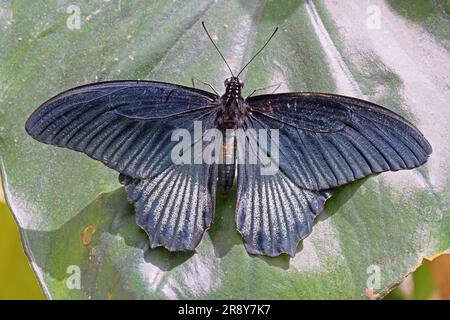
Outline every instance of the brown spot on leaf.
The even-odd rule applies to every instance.
[[[92,237],[95,232],[95,228],[94,226],[90,224],[83,229],[80,235],[81,241],[84,246],[88,246],[90,243],[92,239]]]

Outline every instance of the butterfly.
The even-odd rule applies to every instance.
[[[294,257],[299,241],[311,233],[314,219],[323,209],[334,188],[376,173],[415,168],[425,163],[432,152],[432,148],[421,132],[405,119],[391,111],[371,102],[334,94],[302,92],[242,96],[243,83],[238,76],[264,48],[275,34],[277,29],[247,64],[235,76],[202,22],[204,29],[232,74],[225,82],[225,94],[219,95],[212,86],[214,93],[191,87],[155,81],[114,81],[94,83],[74,88],[59,94],[42,104],[26,121],[26,132],[40,142],[79,151],[119,172],[119,180],[126,190],[128,201],[134,205],[137,223],[148,235],[151,248],[162,246],[171,251],[195,250],[205,232],[214,222],[216,192],[227,195],[236,179],[237,195],[235,224],[249,253],[276,256],[285,253]],[[207,147],[204,138],[208,131],[215,129],[222,133],[238,129],[268,132],[270,143],[263,148],[258,139],[244,135],[243,144],[247,152],[240,154],[236,136],[227,136],[219,143],[220,162],[173,162],[173,151],[180,141],[172,139],[174,131],[179,129],[194,137],[197,129],[197,138],[187,144],[191,147]],[[271,147],[277,150],[277,170],[270,174],[264,173],[268,163],[245,161],[261,149],[269,156],[273,153]],[[180,154],[189,154],[184,148]]]

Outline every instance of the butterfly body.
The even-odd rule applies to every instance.
[[[223,139],[221,156],[222,160],[218,167],[219,184],[223,195],[227,196],[233,184],[235,178],[236,164],[236,138],[232,131],[236,129],[242,128],[247,112],[247,107],[241,93],[243,85],[243,83],[238,77],[232,77],[225,80],[225,92],[220,98],[220,104],[216,121],[218,129],[221,131]]]

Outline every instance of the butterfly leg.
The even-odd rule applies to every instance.
[[[276,92],[280,87],[282,84],[282,82],[279,83],[275,84],[274,84],[261,88],[254,89],[252,92],[247,98],[251,97],[254,94],[259,91],[263,91],[273,87],[275,87],[275,89],[270,93],[272,94]]]
[[[214,92],[215,93],[220,96],[220,95],[214,87],[213,85],[207,82],[206,82],[194,77],[192,77],[191,80],[192,80],[192,84],[195,89],[196,85],[195,87],[195,81],[199,82],[211,88]]]

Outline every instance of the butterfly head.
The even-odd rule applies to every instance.
[[[213,45],[225,63],[229,71],[230,71],[231,77],[225,80],[225,85],[226,89],[225,96],[229,99],[235,99],[242,98],[241,93],[244,84],[239,78],[239,76],[247,67],[262,51],[267,45],[276,33],[278,29],[278,26],[272,34],[261,48],[253,56],[241,69],[235,76],[230,66],[216,44],[206,27],[204,21],[202,21],[202,26],[210,40]]]
[[[237,77],[233,76],[229,78],[228,78],[224,81],[225,89],[226,87],[226,91],[225,93],[228,98],[233,98],[235,99],[241,97],[242,88],[244,87],[244,82]]]

